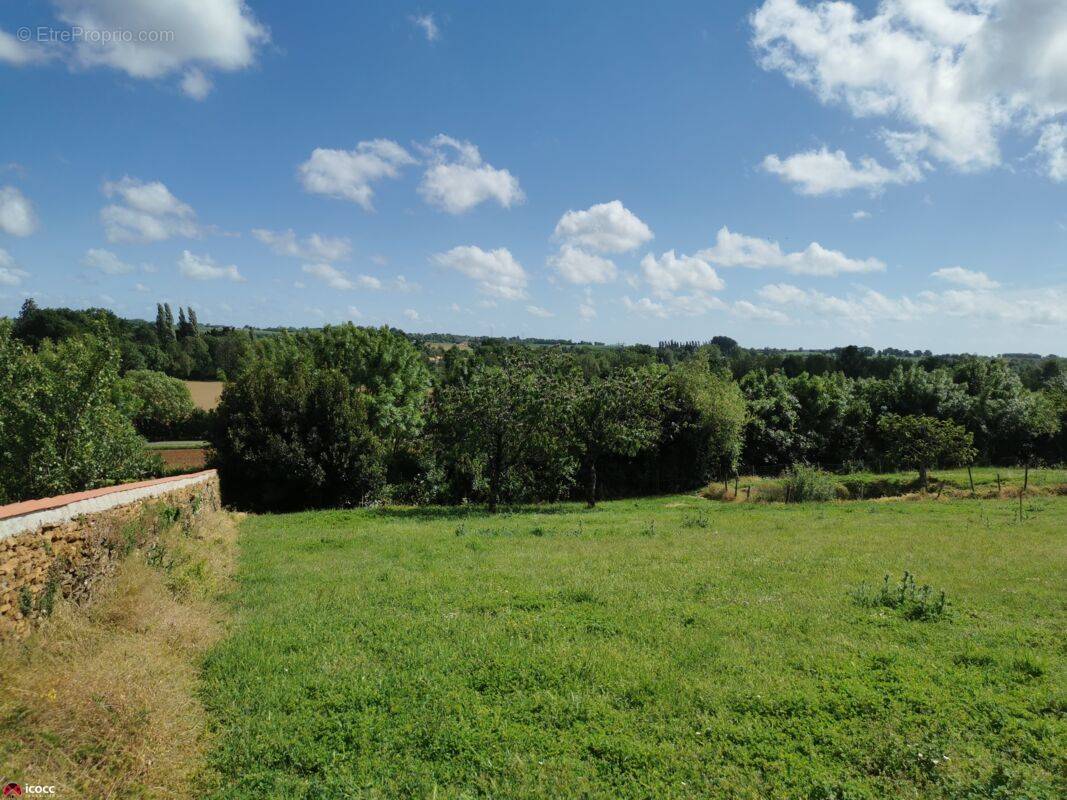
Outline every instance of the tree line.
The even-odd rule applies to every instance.
[[[844,347],[836,356],[843,369],[793,373],[774,361],[780,354],[746,350],[724,336],[709,342],[626,347],[538,346],[503,339],[442,348],[391,329],[348,325],[251,337],[242,332],[241,356],[229,367],[220,408],[196,426],[211,438],[229,502],[255,509],[348,506],[373,502],[505,504],[579,498],[591,504],[605,498],[681,491],[746,473],[775,474],[801,463],[838,471],[916,469],[922,479],[932,467],[957,463],[1034,464],[1067,462],[1067,376],[1045,366],[1035,389],[1009,360],[965,357],[925,364],[926,355],[886,356]],[[105,313],[58,337],[30,335],[66,319],[61,310],[24,309],[17,320],[0,323],[0,437],[10,464],[33,463],[36,478],[0,465],[9,478],[0,495],[8,500],[134,478],[157,469],[134,443],[175,436],[195,414],[186,386],[174,378],[123,359],[129,330]],[[192,311],[159,305],[155,325],[144,322],[163,351],[212,338]],[[893,358],[893,369],[869,371],[866,360]]]

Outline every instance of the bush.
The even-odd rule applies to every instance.
[[[795,464],[782,475],[783,501],[796,503],[803,502],[826,501],[837,499],[840,490],[834,476],[817,468],[799,464]]]
[[[883,607],[899,611],[905,619],[925,621],[937,619],[944,615],[947,607],[945,591],[935,592],[929,585],[916,586],[914,576],[909,572],[905,571],[900,581],[896,585],[891,585],[888,573],[884,578],[883,584],[876,590],[867,585],[862,585],[852,592],[853,602],[862,607]]]

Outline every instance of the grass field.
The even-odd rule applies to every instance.
[[[355,798],[1051,798],[1065,795],[1067,497],[1029,498],[1020,522],[1016,503],[988,500],[872,501],[802,505],[726,504],[680,496],[608,503],[592,511],[569,505],[492,517],[459,509],[335,511],[245,519],[232,634],[209,654],[202,694],[216,731],[209,765],[220,781],[206,794],[220,798],[304,797]],[[898,609],[859,605],[852,592],[906,570],[948,594],[947,612],[933,620],[911,620]]]

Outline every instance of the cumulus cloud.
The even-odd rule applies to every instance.
[[[5,250],[0,247],[0,285],[9,286],[15,286],[20,285],[23,279],[29,277],[29,273],[19,268],[13,257]]]
[[[568,210],[556,224],[553,238],[567,245],[605,253],[621,253],[631,251],[651,240],[653,236],[651,229],[617,199],[609,202],[595,205],[580,211]]]
[[[185,72],[180,85],[183,93],[194,100],[201,101],[205,99],[213,89],[214,85],[210,78],[199,68],[191,68]]]
[[[161,3],[154,0],[53,0],[60,20],[85,32],[67,54],[74,64],[85,67],[103,66],[121,70],[133,78],[154,79],[185,71],[181,89],[190,97],[201,100],[211,89],[211,83],[203,71],[209,69],[232,71],[245,69],[254,63],[258,48],[270,40],[269,30],[259,22],[243,0],[184,0],[180,3]],[[115,33],[127,31],[133,35],[121,36]]]
[[[920,180],[922,176],[920,169],[913,164],[901,162],[896,168],[886,168],[873,159],[867,156],[854,165],[842,150],[832,152],[824,148],[798,153],[783,159],[773,154],[766,157],[762,163],[763,169],[794,185],[799,193],[807,195],[820,195],[844,192],[855,189],[864,189],[873,194],[880,193],[888,184],[903,184]]]
[[[14,36],[0,29],[0,63],[4,63],[18,67],[39,63],[49,59],[51,55],[46,49],[34,44],[21,42]]]
[[[982,290],[990,290],[999,288],[1000,284],[983,272],[970,270],[958,266],[939,269],[930,275],[935,278],[971,289]]]
[[[949,316],[981,322],[1005,322],[1017,325],[1048,327],[1067,326],[1067,291],[1055,288],[1035,289],[1010,293],[968,289],[952,289],[941,292],[923,291],[913,298],[908,296],[890,297],[868,288],[861,287],[845,296],[836,296],[787,284],[771,284],[759,290],[758,295],[771,305],[792,308],[806,312],[824,322],[840,321],[866,327],[878,322],[912,322],[936,317]]]
[[[1048,175],[1051,179],[1057,182],[1067,181],[1067,125],[1056,123],[1045,126],[1038,143],[1036,151],[1043,161]]]
[[[421,317],[417,310],[410,308],[408,308],[403,311],[404,316],[410,320],[415,321],[419,321]]]
[[[826,277],[847,273],[864,273],[885,271],[885,263],[875,258],[859,259],[850,258],[838,251],[830,250],[815,242],[810,243],[804,250],[795,252],[784,252],[777,242],[732,232],[724,225],[717,233],[716,244],[712,247],[699,251],[696,256],[724,267],[741,267],[753,269],[778,268],[797,274]]]
[[[860,221],[866,220],[872,217],[871,213],[865,210],[857,210],[851,214],[853,220]]]
[[[389,139],[377,139],[359,142],[354,150],[344,150],[316,148],[308,159],[298,167],[298,175],[305,191],[357,203],[368,211],[373,210],[372,200],[373,196],[372,183],[385,178],[397,178],[402,167],[416,163],[415,159],[400,145]]]
[[[432,42],[439,40],[440,36],[440,29],[432,13],[417,15],[410,15],[408,18],[412,25],[419,29],[425,37],[427,41]]]
[[[315,232],[300,240],[291,228],[281,232],[258,228],[251,231],[254,238],[266,245],[276,254],[312,261],[333,262],[347,258],[351,252],[351,243],[348,238],[323,236]]]
[[[700,315],[710,310],[727,308],[726,304],[712,293],[725,288],[725,284],[711,265],[698,256],[678,255],[672,250],[664,253],[658,258],[648,253],[641,261],[642,276],[655,300],[647,297],[634,301],[627,297],[622,298],[624,306],[632,312],[648,316],[666,317],[670,313],[689,315]]]
[[[302,266],[302,271],[325,283],[332,288],[344,291],[361,288],[379,291],[382,287],[382,282],[373,276],[359,275],[353,280],[346,273],[327,263],[306,264]]]
[[[123,261],[114,253],[105,249],[91,248],[86,253],[83,262],[86,266],[109,275],[129,274],[135,270],[134,266]]]
[[[578,308],[579,317],[583,320],[590,321],[597,317],[597,312],[593,304],[587,299],[587,301],[580,304]]]
[[[600,284],[609,282],[615,279],[618,273],[616,265],[609,259],[586,252],[570,245],[564,245],[556,256],[549,258],[548,263],[559,275],[570,283],[579,284]]]
[[[428,204],[452,214],[461,214],[488,200],[494,200],[506,208],[524,202],[525,198],[517,179],[507,169],[499,169],[483,162],[479,149],[472,142],[458,140],[440,133],[423,149],[430,162],[418,190]]]
[[[754,304],[746,300],[741,300],[733,303],[731,307],[732,313],[740,318],[759,321],[769,322],[777,324],[786,324],[790,322],[788,315],[776,309]]]
[[[476,246],[457,246],[446,252],[433,255],[432,260],[438,265],[455,270],[476,281],[479,290],[486,294],[508,300],[525,298],[528,279],[526,271],[505,247],[486,251]]]
[[[104,225],[106,237],[110,242],[148,242],[161,241],[176,236],[196,238],[202,235],[202,230],[196,219],[196,214],[189,205],[177,199],[161,181],[146,182],[127,176],[118,181],[104,183],[103,192],[107,198],[116,198],[117,202],[102,208],[101,219]]]
[[[179,271],[185,277],[200,281],[224,279],[235,282],[243,282],[245,279],[234,265],[224,266],[219,266],[208,255],[200,256],[195,255],[186,249],[178,261]]]
[[[653,294],[659,297],[666,297],[676,293],[688,291],[711,292],[719,291],[725,288],[725,284],[711,265],[698,256],[677,255],[671,250],[662,254],[658,259],[652,254],[648,254],[640,261],[643,276],[652,289]]]
[[[525,307],[528,314],[540,318],[550,318],[556,315],[548,309],[534,305],[529,305]]]
[[[1001,164],[1000,140],[1007,130],[1025,134],[1067,112],[1067,5],[1060,0],[883,0],[869,17],[850,2],[822,2],[810,5],[794,0],[766,0],[752,16],[753,42],[763,68],[780,72],[793,82],[812,91],[824,103],[842,105],[858,118],[880,118],[904,128],[884,132],[888,148],[913,168],[926,155],[960,170],[980,170]],[[873,165],[867,170],[861,161],[860,170],[868,187],[882,174]],[[844,173],[858,181],[852,170]]]
[[[33,234],[38,229],[38,221],[32,204],[19,189],[13,186],[2,186],[0,190],[0,231],[14,236],[23,237]]]

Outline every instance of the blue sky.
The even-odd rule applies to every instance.
[[[0,313],[13,314],[28,293],[42,305],[107,306],[125,316],[152,317],[157,300],[197,307],[201,320],[234,324],[314,325],[345,320],[425,331],[651,342],[728,334],[748,345],[823,347],[853,343],[949,351],[1067,352],[1067,4],[1053,0],[910,0],[828,5],[787,0],[761,2],[396,4],[187,0],[176,10],[150,0],[12,0],[0,10]]]

